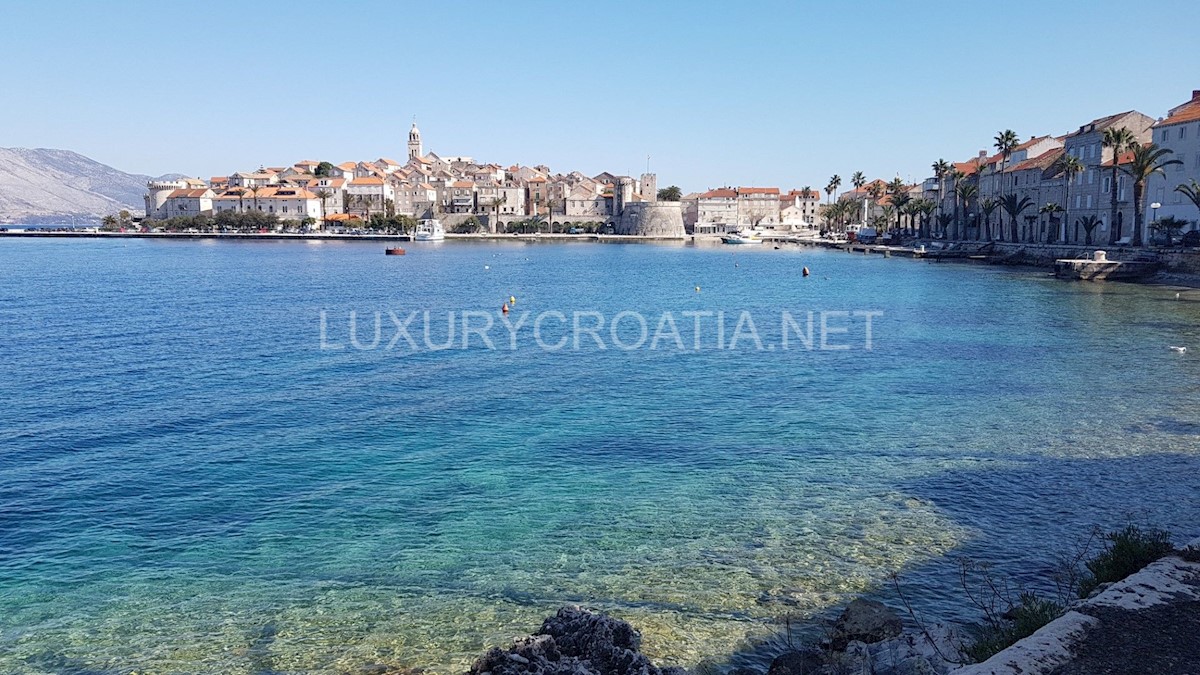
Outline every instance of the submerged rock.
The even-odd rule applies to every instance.
[[[687,675],[685,670],[677,668],[660,668],[651,663],[647,657],[639,652],[641,636],[631,625],[624,621],[575,607],[562,607],[556,615],[545,620],[540,630],[532,636],[516,640],[508,650],[493,648],[473,664],[469,675],[631,675]]]
[[[771,663],[767,675],[813,675],[821,671],[825,661],[821,653],[813,650],[793,650],[779,655]]]
[[[880,602],[858,598],[850,603],[835,622],[831,647],[836,651],[844,650],[851,641],[858,641],[869,644],[889,639],[901,635],[903,627],[901,619],[885,605]]]

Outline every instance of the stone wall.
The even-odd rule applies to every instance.
[[[629,202],[620,217],[613,220],[614,234],[629,235],[680,238],[686,237],[682,215],[681,202]]]

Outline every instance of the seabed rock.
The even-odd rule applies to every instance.
[[[651,663],[647,657],[639,652],[641,636],[631,625],[624,621],[575,607],[562,607],[554,617],[547,618],[539,631],[532,636],[516,640],[509,650],[493,648],[471,666],[470,675],[686,675],[686,670],[678,668],[660,668]]]
[[[903,628],[902,621],[896,613],[880,602],[858,598],[851,602],[842,613],[834,625],[831,647],[836,651],[843,651],[851,641],[858,641],[869,644],[889,639],[901,635]]]
[[[770,665],[767,675],[814,675],[820,672],[825,662],[822,653],[812,650],[798,650],[783,653],[776,657]]]

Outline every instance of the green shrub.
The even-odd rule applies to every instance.
[[[1081,580],[1079,586],[1079,596],[1085,598],[1101,584],[1119,581],[1140,570],[1149,564],[1173,552],[1174,548],[1170,541],[1170,534],[1164,530],[1150,529],[1143,531],[1135,525],[1128,525],[1124,529],[1111,532],[1103,536],[1107,542],[1105,550],[1086,563],[1088,572]]]
[[[1019,602],[1011,608],[1000,621],[986,623],[974,629],[974,641],[963,647],[963,654],[977,662],[982,662],[1016,642],[1032,634],[1045,625],[1062,615],[1066,608],[1060,603],[1044,599],[1032,592],[1022,592],[1019,597]]]

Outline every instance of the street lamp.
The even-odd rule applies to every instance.
[[[1152,210],[1152,222],[1157,220],[1157,216],[1156,214],[1158,209],[1161,208],[1161,203],[1157,202],[1152,202],[1150,206]]]

